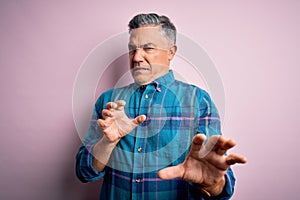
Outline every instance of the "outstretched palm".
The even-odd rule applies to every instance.
[[[233,154],[227,156],[223,155],[227,152],[227,150],[235,146],[235,142],[232,140],[227,140],[221,136],[213,136],[209,139],[208,143],[204,146],[203,144],[206,138],[204,134],[197,134],[193,139],[191,149],[189,153],[184,162],[176,166],[166,168],[159,171],[158,176],[163,179],[170,180],[168,179],[178,178],[204,186],[211,186],[219,182],[223,179],[226,172],[230,165],[237,163],[245,163],[246,159],[241,156]]]

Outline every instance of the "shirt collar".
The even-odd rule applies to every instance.
[[[154,85],[157,91],[160,92],[161,92],[161,86],[167,87],[171,85],[175,80],[174,75],[172,70],[168,70],[170,71],[166,74],[160,77],[148,84],[149,85]],[[146,86],[142,86],[136,83],[134,83],[134,88],[136,88],[136,89],[141,87],[145,87]]]
[[[175,80],[174,75],[172,70],[169,70],[169,72],[163,76],[162,76],[155,80],[153,82],[157,84],[162,85],[166,87],[170,86]]]

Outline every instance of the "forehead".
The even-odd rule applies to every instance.
[[[130,34],[129,43],[130,44],[140,45],[142,44],[151,43],[159,45],[164,45],[167,43],[167,39],[162,35],[160,30],[160,26],[144,26],[132,30]]]

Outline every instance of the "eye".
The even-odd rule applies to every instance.
[[[131,55],[135,54],[136,50],[135,49],[131,50],[129,48],[129,54]]]
[[[145,50],[143,51],[150,52],[154,50],[156,49],[153,47],[144,47],[143,49]]]
[[[132,45],[128,45],[128,49],[130,52],[135,51],[137,47],[136,47]]]
[[[136,48],[132,46],[128,46],[129,53],[130,55],[135,54],[136,50]]]

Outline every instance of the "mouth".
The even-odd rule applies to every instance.
[[[138,72],[149,71],[150,69],[149,68],[141,67],[136,67],[131,70],[135,73],[136,72]]]

